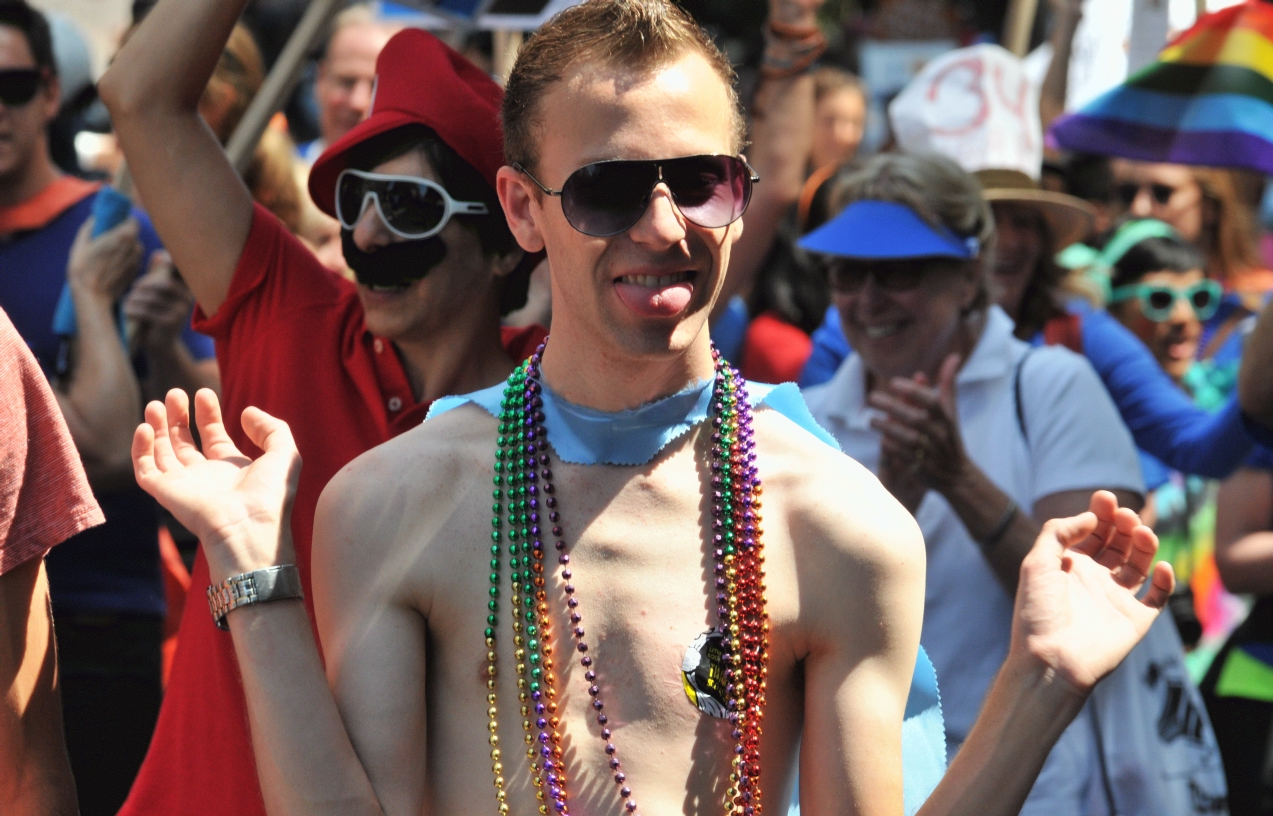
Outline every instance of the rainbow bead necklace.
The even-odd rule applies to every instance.
[[[511,618],[519,705],[529,767],[541,814],[570,815],[554,659],[554,627],[546,587],[553,565],[545,562],[545,538],[554,540],[569,627],[604,746],[626,814],[638,815],[612,736],[593,659],[589,654],[552,477],[544,420],[540,367],[543,345],[508,378],[502,399],[495,462],[487,627],[483,633],[487,652],[488,730],[498,814],[507,815],[503,756],[498,739],[497,652],[502,556],[508,554]],[[743,378],[713,348],[716,376],[711,403],[712,537],[719,632],[723,632],[725,691],[734,747],[724,809],[731,816],[762,815],[759,747],[765,700],[769,625],[766,611],[761,530],[761,483],[757,473],[751,407]]]

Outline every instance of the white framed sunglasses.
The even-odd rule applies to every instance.
[[[440,232],[454,215],[489,215],[488,206],[481,202],[457,201],[438,183],[420,177],[378,174],[347,168],[337,177],[335,203],[336,215],[342,227],[352,230],[371,200],[383,223],[395,235],[410,240],[429,238]]]

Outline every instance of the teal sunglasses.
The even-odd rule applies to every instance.
[[[1199,320],[1205,322],[1216,314],[1223,296],[1223,287],[1217,282],[1208,278],[1183,289],[1160,284],[1132,284],[1115,288],[1110,295],[1109,303],[1116,303],[1138,298],[1143,313],[1150,321],[1159,322],[1167,320],[1173,311],[1178,297],[1187,299]]]

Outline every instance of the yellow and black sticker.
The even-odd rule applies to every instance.
[[[682,676],[684,689],[688,699],[701,712],[710,716],[723,719],[727,718],[723,656],[723,635],[715,629],[711,629],[695,638],[686,650],[682,662]]]

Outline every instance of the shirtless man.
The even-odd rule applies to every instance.
[[[359,457],[332,480],[318,506],[313,547],[313,594],[327,677],[301,604],[291,601],[243,605],[226,614],[245,688],[259,776],[270,813],[542,814],[523,753],[515,653],[503,619],[494,649],[483,643],[489,604],[510,602],[491,581],[492,476],[498,424],[486,410],[466,403]],[[575,172],[596,161],[739,155],[741,131],[727,63],[692,22],[666,0],[591,0],[564,13],[528,42],[510,79],[504,111],[509,165],[498,173],[500,200],[522,248],[549,252],[554,300],[554,335],[542,357],[542,381],[564,400],[597,413],[635,409],[713,376],[706,322],[742,221],[720,224],[701,198],[672,199],[694,181],[677,173],[605,188],[615,195],[589,199]],[[870,474],[773,409],[753,417],[762,478],[769,631],[766,717],[760,748],[769,809],[784,809],[798,759],[802,807],[809,813],[897,814],[902,810],[901,721],[919,642],[925,551],[914,522]],[[542,609],[558,632],[567,632],[565,593],[579,599],[587,638],[633,813],[720,814],[733,756],[730,722],[701,715],[684,697],[679,666],[686,645],[718,620],[709,593],[713,554],[704,498],[711,436],[699,426],[670,442],[645,466],[563,464],[553,440],[551,507],[559,505],[573,575],[547,577]],[[1096,495],[1091,514],[1049,524],[1023,567],[1012,650],[980,720],[925,812],[1015,813],[1050,747],[1091,690],[1148,628],[1173,586],[1170,567],[1158,567],[1144,603],[1135,600],[1155,549],[1153,535],[1107,494]],[[287,519],[300,462],[286,424],[252,408],[243,413],[243,429],[264,454],[252,463],[231,442],[210,391],[195,398],[207,459],[190,442],[188,407],[180,393],[150,407],[133,443],[137,479],[203,540],[213,583],[294,560]],[[625,798],[598,737],[600,721],[584,670],[564,633],[555,671],[570,814],[616,814]],[[734,204],[746,186],[714,190]]]

